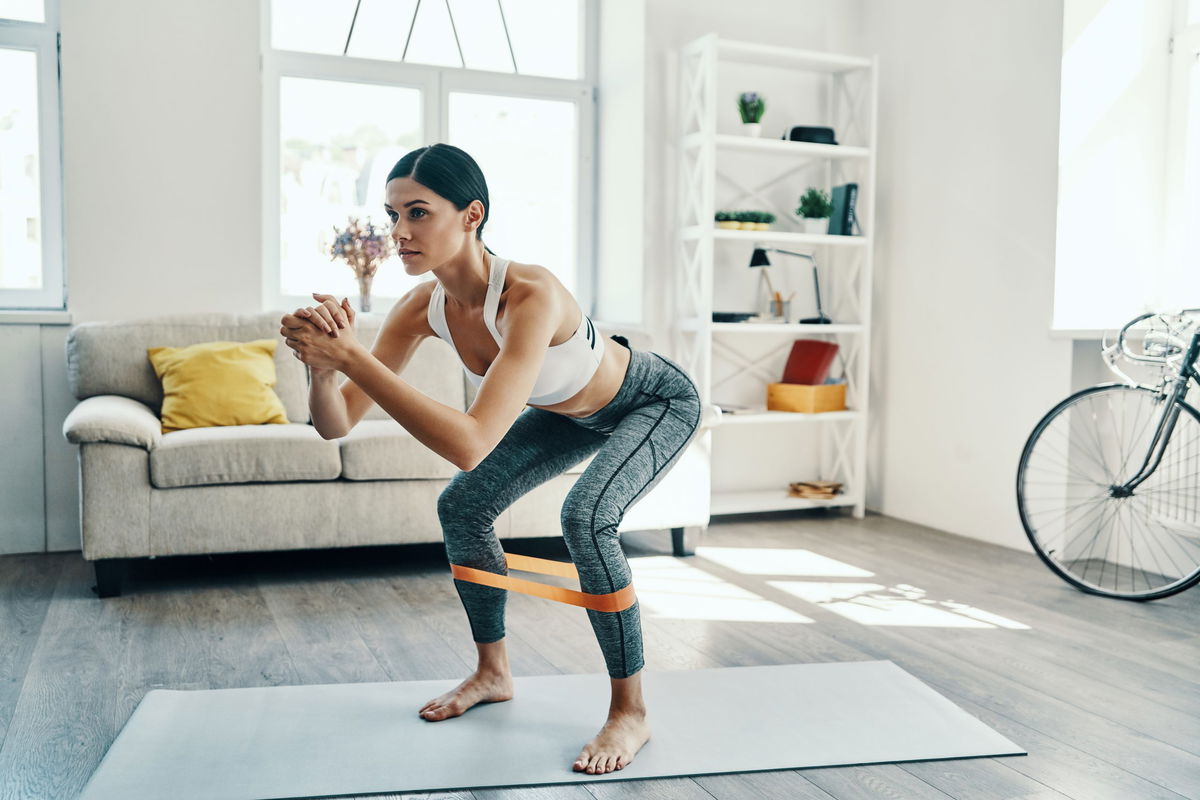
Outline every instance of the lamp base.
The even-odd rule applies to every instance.
[[[798,320],[800,324],[832,324],[832,320],[827,316],[822,313],[817,317],[806,318]]]

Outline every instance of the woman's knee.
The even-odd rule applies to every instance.
[[[453,480],[440,492],[437,501],[437,514],[443,530],[460,528],[488,530],[494,522],[497,515],[489,510],[488,498],[472,490],[464,483],[459,483]]]

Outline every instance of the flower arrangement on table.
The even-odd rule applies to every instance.
[[[376,227],[368,218],[365,225],[357,218],[348,216],[348,226],[340,230],[334,225],[335,239],[330,250],[332,260],[342,259],[353,269],[359,287],[360,297],[360,311],[370,312],[370,289],[373,278],[380,264],[393,254],[392,243],[385,226]]]

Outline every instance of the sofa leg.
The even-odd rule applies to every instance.
[[[100,598],[112,597],[121,595],[123,581],[127,573],[128,559],[120,558],[112,559],[98,559],[93,562],[95,571],[96,583],[92,588]]]
[[[705,526],[672,527],[672,540],[673,554],[677,557],[681,556],[694,555]]]

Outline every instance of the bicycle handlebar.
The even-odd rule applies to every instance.
[[[1182,355],[1191,342],[1176,335],[1196,323],[1197,319],[1189,319],[1187,324],[1177,330],[1172,328],[1171,319],[1184,319],[1190,314],[1200,314],[1200,308],[1189,308],[1172,311],[1148,312],[1140,315],[1127,322],[1119,331],[1117,341],[1110,345],[1107,339],[1107,329],[1102,336],[1102,356],[1111,370],[1131,384],[1142,385],[1122,372],[1116,365],[1117,351],[1131,361],[1147,363],[1167,364],[1174,358]],[[1126,342],[1126,337],[1130,328],[1144,320],[1153,317],[1161,317],[1166,327],[1165,331],[1149,330],[1143,340],[1143,352],[1149,346],[1161,352],[1153,355],[1141,355],[1131,351]]]

